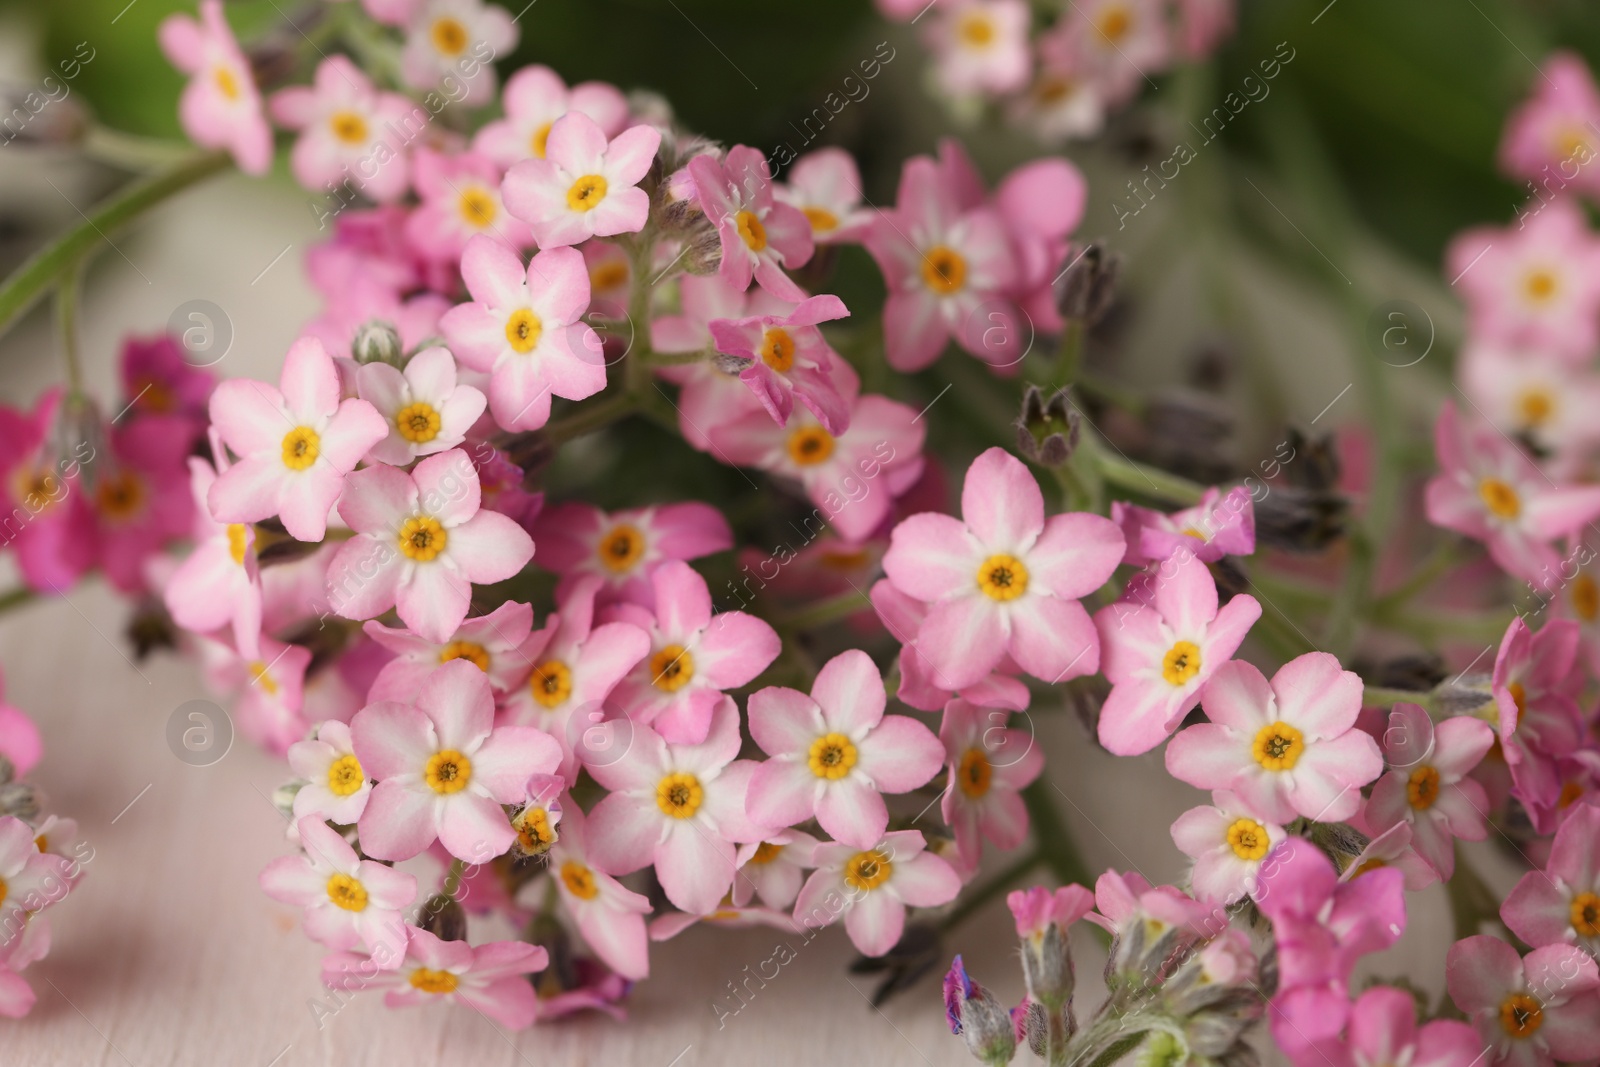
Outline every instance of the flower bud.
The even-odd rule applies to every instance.
[[[702,226],[696,226],[685,239],[688,245],[681,261],[684,271],[692,275],[705,276],[716,273],[720,268],[722,253],[720,239],[715,229],[707,224]]]
[[[1080,417],[1071,404],[1070,387],[1059,389],[1046,400],[1037,386],[1030,384],[1023,398],[1021,414],[1015,423],[1019,453],[1029,460],[1046,467],[1058,467],[1067,461],[1076,447],[1080,436]]]
[[[426,902],[418,919],[418,926],[445,941],[465,941],[467,936],[467,916],[461,904],[452,897],[437,893]]]
[[[31,785],[21,782],[9,782],[0,786],[0,816],[14,816],[26,822],[31,822],[38,818],[41,806],[38,791]]]
[[[382,362],[398,367],[404,364],[402,342],[394,325],[383,319],[372,319],[358,327],[352,345],[352,355],[356,362],[362,364]]]
[[[1002,1065],[1010,1062],[1016,1052],[1016,1034],[1010,1014],[991,993],[967,975],[962,959],[958,954],[944,980],[944,995],[948,1022],[953,1033],[963,1037],[970,1052],[981,1062],[991,1065]]]
[[[304,780],[296,779],[280,785],[273,790],[271,797],[271,802],[276,810],[287,819],[293,819],[293,806],[295,798],[300,790],[309,783]]]
[[[1064,319],[1092,325],[1103,317],[1113,302],[1120,265],[1120,257],[1106,252],[1099,242],[1088,244],[1053,283],[1057,307]]]

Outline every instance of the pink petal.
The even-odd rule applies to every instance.
[[[368,776],[381,780],[403,774],[420,774],[427,761],[436,749],[436,735],[431,721],[423,711],[411,704],[393,703],[376,703],[362,709],[351,720],[350,731],[353,750]]]
[[[517,837],[502,807],[492,799],[466,791],[449,796],[439,807],[438,837],[441,844],[454,856],[469,863],[482,864],[506,852]]]
[[[926,658],[938,684],[948,690],[957,690],[981,681],[997,666],[1007,650],[1008,635],[1003,609],[980,593],[936,603],[919,631],[915,642],[918,650]],[[1085,613],[1082,620],[1092,634],[1092,624]]]
[[[758,765],[750,781],[746,798],[747,811],[755,821],[766,826],[783,827],[799,824],[815,815],[819,780],[804,763],[791,760],[768,760]]]
[[[928,727],[907,715],[886,716],[860,744],[860,761],[856,770],[871,779],[878,790],[887,793],[906,793],[928,782],[938,773],[944,762],[944,747]]]
[[[1272,678],[1272,687],[1277,697],[1278,713],[1282,719],[1307,732],[1307,739],[1337,737],[1350,729],[1360,714],[1363,688],[1359,677],[1352,672],[1343,670],[1336,657],[1321,651],[1301,655],[1283,666]]]
[[[897,589],[919,600],[931,602],[959,594],[975,592],[977,572],[986,555],[983,547],[963,523],[949,516],[933,513],[923,513],[911,516],[896,526],[891,535],[891,545],[883,559],[884,572]]]
[[[905,906],[895,894],[878,889],[868,892],[854,899],[845,909],[845,926],[852,942],[865,956],[873,957],[885,955],[899,940],[904,928]]]
[[[382,781],[373,790],[358,823],[358,830],[365,853],[375,859],[403,861],[419,854],[437,838],[437,831],[434,813],[434,794],[393,781]]]
[[[1015,662],[1026,672],[1051,684],[1096,672],[1099,668],[1099,636],[1089,615],[1078,602],[1045,595],[1026,595],[1010,604],[1011,632],[1007,648]]]
[[[732,884],[736,871],[734,845],[692,823],[677,827],[655,851],[655,867],[657,876],[669,901],[682,910],[696,914],[708,914],[716,909]]]
[[[857,648],[842,653],[827,662],[817,674],[812,687],[812,696],[823,710],[823,718],[829,728],[854,736],[860,731],[870,730],[882,720],[886,703],[886,693],[881,675],[870,656]]]
[[[697,673],[719,689],[732,689],[748,684],[774,661],[781,650],[781,641],[771,626],[762,620],[742,612],[721,612],[711,619],[694,650]]]
[[[978,457],[968,469],[963,487],[962,514],[967,526],[987,550],[1019,553],[1029,546],[1044,528],[1044,510],[1043,497],[1036,481],[1021,462],[1002,448],[990,448]],[[1116,556],[1119,562],[1122,554],[1120,548]]]
[[[816,817],[823,830],[837,841],[863,849],[872,847],[881,840],[888,824],[888,813],[883,797],[865,781],[853,775],[827,784],[816,802]]]
[[[1030,581],[1036,581],[1059,597],[1072,600],[1085,596],[1102,586],[1122,560],[1125,550],[1125,541],[1121,529],[1104,517],[1083,513],[1068,513],[1053,516],[1047,521],[1037,541],[1027,552],[1025,560],[1030,572]]]

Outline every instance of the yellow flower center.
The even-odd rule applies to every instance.
[[[820,426],[804,426],[791,431],[787,443],[787,451],[792,461],[799,466],[809,466],[824,462],[832,455],[835,445],[835,438]]]
[[[9,891],[6,881],[2,878],[0,878],[0,904],[3,904],[7,897]]]
[[[366,778],[358,758],[351,753],[338,758],[330,764],[328,772],[328,788],[334,794],[342,797],[354,794],[365,784]]]
[[[431,404],[419,401],[406,406],[396,413],[394,420],[397,429],[401,436],[409,442],[421,444],[434,440],[439,434],[442,423],[440,414]]]
[[[1440,776],[1438,771],[1431,766],[1423,765],[1414,769],[1408,777],[1407,788],[1407,796],[1410,806],[1417,810],[1425,810],[1431,807],[1438,798],[1440,787]]]
[[[1185,685],[1197,675],[1201,667],[1200,649],[1190,641],[1178,640],[1164,656],[1162,673],[1164,680],[1175,687]]]
[[[430,31],[431,40],[438,51],[449,56],[459,55],[467,47],[469,35],[467,29],[459,20],[448,16],[435,19]]]
[[[1572,927],[1579,936],[1589,938],[1600,936],[1600,896],[1592,892],[1580,892],[1573,897],[1570,908],[1570,919]]]
[[[472,765],[469,758],[457,750],[447,749],[436,752],[429,758],[424,770],[424,779],[429,788],[440,794],[453,794],[465,788],[471,779]]]
[[[1600,613],[1600,587],[1593,578],[1586,574],[1580,574],[1572,583],[1570,592],[1573,608],[1580,618],[1587,622],[1593,622]]]
[[[431,516],[414,516],[404,521],[397,539],[399,548],[406,557],[419,562],[430,562],[442,552],[448,542],[448,534],[439,522]]]
[[[984,594],[997,601],[1009,601],[1022,596],[1027,590],[1030,575],[1023,562],[1008,554],[1001,553],[989,557],[980,567],[977,573],[977,585]]]
[[[961,290],[965,283],[967,268],[965,260],[958,252],[946,246],[940,245],[931,249],[924,254],[921,266],[921,277],[928,288],[941,295],[949,295]]]
[[[1479,485],[1479,493],[1483,502],[1492,514],[1503,519],[1515,519],[1520,512],[1520,501],[1516,490],[1504,481],[1493,478],[1484,478]]]
[[[956,779],[961,792],[969,798],[977,799],[986,795],[992,785],[993,767],[982,748],[975,747],[967,750],[963,755],[958,765]]]
[[[739,235],[750,250],[759,253],[767,247],[767,235],[764,225],[758,216],[748,210],[743,210],[736,215],[736,225]]]
[[[282,439],[282,460],[285,466],[292,470],[300,471],[310,468],[317,460],[320,453],[320,436],[314,429],[306,426],[300,426],[293,429]]]
[[[367,891],[359,880],[343,873],[335,873],[328,880],[326,887],[327,896],[332,903],[345,910],[353,912],[361,912],[367,907],[368,901]]]
[[[801,209],[810,224],[814,234],[822,234],[838,228],[839,221],[836,215],[824,208],[813,206],[809,206]]]
[[[539,704],[549,710],[561,706],[570,696],[572,691],[572,675],[570,669],[564,662],[557,660],[550,660],[533,668],[529,683],[531,696]]]
[[[1238,858],[1249,861],[1258,861],[1265,856],[1269,848],[1270,841],[1264,825],[1253,819],[1246,817],[1240,817],[1231,824],[1227,831],[1227,843]]]
[[[858,760],[858,750],[846,735],[836,732],[831,732],[815,739],[809,750],[808,764],[814,776],[836,781],[846,776]]]
[[[780,373],[787,373],[793,367],[795,351],[795,343],[788,331],[780,327],[773,327],[765,330],[759,352],[760,357],[767,366]]]
[[[1507,688],[1514,702],[1518,715],[1518,726],[1526,715],[1526,689],[1520,681],[1510,682]]]
[[[652,657],[650,665],[653,683],[657,688],[667,692],[674,692],[680,689],[692,679],[694,672],[694,661],[689,651],[680,645],[666,645]]]
[[[1531,388],[1522,394],[1518,403],[1518,408],[1523,425],[1532,428],[1540,427],[1549,420],[1555,410],[1555,401],[1549,392],[1541,388]]]
[[[230,101],[237,101],[241,95],[241,88],[238,80],[233,71],[225,67],[216,67],[213,76],[216,85],[222,94]]]
[[[369,129],[364,116],[352,111],[344,110],[336,113],[330,118],[329,123],[331,129],[337,139],[347,144],[356,145],[363,144],[367,140]]]
[[[546,122],[537,127],[530,138],[530,147],[534,157],[542,159],[546,157],[548,137],[553,126],[553,122]]]
[[[472,226],[481,229],[491,225],[498,213],[498,206],[492,192],[480,186],[470,186],[460,194],[458,206],[462,219]]]
[[[992,19],[985,13],[978,11],[968,11],[960,17],[957,29],[957,37],[969,47],[982,48],[992,43],[996,36],[996,32]]]
[[[646,541],[641,531],[629,524],[617,524],[601,538],[597,546],[597,555],[604,566],[614,573],[626,572],[638,563],[645,551]]]
[[[548,851],[555,842],[556,838],[550,823],[547,810],[540,807],[528,807],[513,818],[511,824],[517,835],[517,843],[523,853],[529,855],[542,855]]]
[[[279,689],[278,685],[270,674],[268,666],[264,661],[257,660],[249,663],[247,668],[252,680],[252,684],[259,686],[264,693],[269,696],[276,695]]]
[[[657,801],[659,809],[666,815],[679,819],[687,819],[694,815],[704,801],[704,789],[696,775],[684,772],[674,772],[665,776],[659,781],[657,789]]]
[[[629,279],[629,267],[625,261],[614,259],[597,264],[590,270],[591,292],[603,292],[619,288],[626,284]]]
[[[96,497],[99,509],[108,520],[121,521],[131,518],[138,513],[145,498],[143,483],[132,471],[120,471],[115,474],[102,478],[97,486]]]
[[[1502,1026],[1511,1037],[1522,1038],[1530,1036],[1538,1030],[1542,1024],[1542,1005],[1536,998],[1524,993],[1512,993],[1502,1002],[1499,1013]]]
[[[765,865],[776,859],[783,851],[784,845],[768,842],[762,842],[747,862],[752,865]]]
[[[1097,21],[1097,30],[1109,43],[1116,44],[1126,36],[1133,26],[1133,18],[1128,9],[1120,5],[1112,5],[1104,10]]]
[[[850,887],[863,891],[870,891],[880,886],[890,878],[893,866],[888,856],[877,848],[856,853],[846,864],[844,870],[845,880]]]
[[[453,993],[458,988],[458,977],[451,972],[426,968],[417,968],[409,975],[409,984],[414,988],[425,993],[441,995]]]
[[[560,876],[564,885],[571,894],[583,900],[593,900],[599,893],[599,888],[593,873],[587,866],[572,860],[566,860],[560,870]]]
[[[479,643],[462,640],[454,640],[442,648],[439,657],[440,664],[459,659],[468,660],[487,674],[492,660],[487,649]]]
[[[247,551],[247,528],[244,524],[234,523],[226,527],[230,555],[236,565],[243,566]]]
[[[507,341],[516,353],[525,354],[534,349],[539,343],[542,333],[542,321],[531,309],[523,308],[515,311],[508,317],[505,330]]]
[[[1557,276],[1548,270],[1542,269],[1536,269],[1527,275],[1524,282],[1525,292],[1529,299],[1541,303],[1547,301],[1556,293],[1558,286]]]
[[[1304,751],[1304,741],[1301,731],[1289,724],[1279,721],[1262,728],[1253,741],[1252,756],[1265,769],[1275,771],[1291,771]]]
[[[579,177],[568,190],[567,203],[570,210],[577,212],[587,212],[600,204],[607,194],[608,184],[603,176],[595,174]]]

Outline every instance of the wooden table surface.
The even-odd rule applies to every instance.
[[[282,764],[240,741],[215,765],[194,768],[176,759],[164,740],[168,717],[184,701],[206,697],[193,664],[165,655],[135,666],[120,635],[129,609],[96,580],[0,619],[0,653],[9,699],[40,721],[48,752],[34,779],[49,794],[50,810],[77,818],[94,853],[79,887],[51,913],[55,949],[26,973],[40,995],[37,1009],[22,1022],[0,1021],[0,1061],[11,1067],[105,1064],[159,1067],[417,1063],[631,1065],[873,1063],[887,1066],[973,1063],[944,1026],[936,979],[874,1011],[868,981],[844,972],[852,954],[842,930],[831,930],[804,947],[742,1011],[718,1024],[717,1004],[745,968],[771,956],[781,934],[768,930],[693,930],[653,951],[652,976],[634,991],[625,1025],[594,1015],[511,1035],[465,1007],[389,1012],[376,994],[359,995],[319,1027],[318,947],[298,933],[296,911],[267,899],[256,886],[261,866],[286,850],[282,820],[267,798],[286,773]],[[183,300],[209,298],[227,310],[236,330],[235,348],[218,370],[273,379],[288,342],[317,305],[299,274],[300,257],[316,231],[301,196],[286,186],[228,178],[162,209],[139,233],[119,237],[92,274],[82,330],[91,380],[108,394],[117,340],[125,330],[157,330]],[[1064,814],[1093,868],[1136,868],[1155,881],[1177,879],[1184,867],[1166,832],[1173,817],[1204,798],[1162,772],[1159,753],[1118,761],[1090,749],[1077,726],[1040,709],[1041,732]],[[1437,887],[1411,898],[1411,925],[1401,943],[1366,969],[1404,975],[1437,992],[1450,926],[1444,895]],[[965,953],[973,972],[1011,1001],[1021,992],[1009,915],[999,906],[966,923],[947,948]],[[38,314],[0,344],[0,396],[25,404],[58,376],[46,315]],[[1100,950],[1082,935],[1079,1008],[1096,1004]]]

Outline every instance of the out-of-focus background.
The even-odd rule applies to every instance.
[[[840,930],[824,933],[719,1029],[717,1010],[773,950],[776,932],[694,929],[660,951],[622,1026],[595,1016],[511,1036],[465,1011],[387,1013],[372,995],[333,1011],[316,981],[317,947],[294,932],[295,914],[255,890],[258,869],[282,849],[282,822],[268,800],[282,767],[241,740],[217,765],[194,769],[171,758],[162,734],[173,708],[204,693],[192,664],[168,657],[133,663],[122,635],[129,607],[96,581],[0,620],[7,697],[41,721],[48,757],[36,776],[57,809],[76,814],[95,850],[86,880],[57,913],[55,951],[32,971],[41,1005],[25,1022],[0,1024],[6,1064],[611,1063],[668,1067],[680,1063],[970,1063],[945,1030],[933,981],[875,1011],[868,1002],[873,979],[844,972],[851,954]],[[1443,391],[1460,314],[1438,274],[1443,243],[1472,222],[1507,222],[1523,193],[1495,174],[1492,162],[1505,114],[1536,76],[1534,64],[1558,44],[1600,57],[1600,24],[1581,0],[1244,0],[1240,28],[1210,69],[1164,77],[1092,147],[1067,150],[1090,177],[1089,214],[1079,234],[1103,237],[1126,258],[1125,300],[1090,348],[1106,375],[1150,389],[1186,386],[1200,354],[1221,347],[1234,369],[1222,400],[1243,427],[1236,446],[1246,460],[1291,421],[1307,422],[1344,394],[1370,313],[1386,300],[1409,299],[1427,310],[1439,333],[1438,353],[1416,367],[1386,370],[1385,387],[1409,398],[1420,430]],[[848,105],[819,138],[856,154],[872,201],[890,202],[902,160],[951,134],[964,139],[990,180],[1044,149],[996,128],[960,128],[923,93],[925,56],[904,28],[885,24],[865,0],[537,0],[521,13],[522,44],[504,68],[544,61],[571,82],[594,77],[663,95],[684,123],[724,141],[776,148],[880,41],[895,51],[866,98]],[[85,284],[82,340],[90,383],[110,398],[116,349],[126,332],[158,332],[186,301],[209,300],[225,313],[235,340],[220,373],[273,378],[285,347],[319,306],[300,273],[304,251],[319,235],[305,196],[281,172],[259,182],[229,175],[167,204],[99,254]],[[0,81],[29,86],[85,42],[94,53],[69,88],[104,124],[133,133],[178,137],[174,106],[180,81],[155,48],[155,25],[180,4],[167,0],[0,0]],[[1135,869],[1160,882],[1182,874],[1165,827],[1198,796],[1160,771],[1159,754],[1117,761],[1091,750],[1076,723],[1047,713],[1041,735],[1053,754],[1048,775],[1092,868]],[[70,224],[125,176],[60,149],[0,146],[0,273]],[[1284,41],[1295,58],[1181,180],[1119,229],[1127,182],[1185,138],[1182,115],[1206,111]],[[60,375],[47,313],[39,309],[0,342],[0,399],[25,406]],[[1006,1001],[1020,994],[1007,915],[999,907],[964,927],[957,948]],[[1381,963],[1387,972],[1441,957],[1450,927],[1442,889],[1413,898],[1412,927]],[[836,290],[863,315],[881,300],[881,281],[863,252],[847,250]],[[292,33],[279,0],[229,4],[236,29]],[[1082,934],[1081,998],[1094,1003],[1097,943]],[[1358,424],[1361,414],[1347,396],[1323,425]],[[1504,890],[1510,877],[1486,851],[1477,861]],[[1436,995],[1440,975],[1410,975]]]

